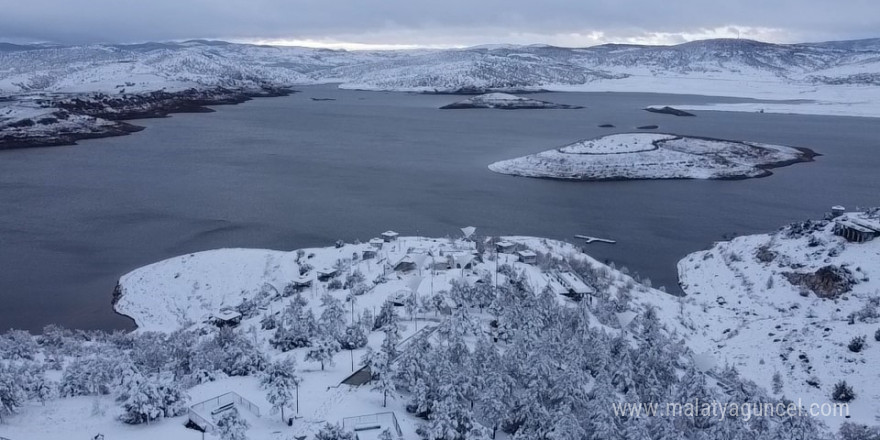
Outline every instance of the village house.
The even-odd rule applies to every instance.
[[[520,262],[527,264],[533,265],[537,263],[537,254],[530,250],[524,250],[522,251],[518,251],[517,253]]]
[[[496,251],[500,253],[513,254],[516,250],[518,244],[508,241],[501,241],[496,243]]]
[[[381,236],[385,243],[386,242],[396,241],[399,236],[400,235],[396,232],[390,230],[381,234]]]
[[[317,276],[318,280],[323,282],[328,281],[338,275],[338,270],[331,268],[325,268],[317,271]]]
[[[241,313],[229,308],[224,308],[217,313],[213,315],[211,319],[212,323],[218,327],[234,327],[239,325],[241,321],[242,317]]]

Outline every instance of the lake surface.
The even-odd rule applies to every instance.
[[[559,93],[530,95],[538,99],[587,106],[582,110],[437,110],[462,97],[338,90],[331,86],[315,86],[288,97],[260,99],[237,106],[219,106],[214,114],[178,114],[170,118],[134,121],[148,129],[130,136],[83,141],[79,146],[0,151],[0,327],[37,330],[50,323],[89,329],[131,328],[131,321],[114,313],[109,303],[118,277],[134,268],[176,255],[222,247],[250,247],[283,249],[332,245],[335,240],[366,240],[389,228],[407,235],[454,236],[462,226],[475,225],[481,234],[535,235],[572,241],[575,233],[617,239],[618,245],[592,244],[586,247],[592,256],[625,266],[672,290],[676,289],[676,262],[688,253],[705,248],[731,234],[748,234],[774,230],[789,222],[820,217],[834,203],[851,207],[880,205],[880,124],[877,119],[714,112],[699,112],[695,119],[649,113],[640,109],[651,104],[719,102],[718,98],[611,93]],[[657,131],[808,147],[823,155],[814,162],[777,169],[772,177],[741,181],[684,181],[568,182],[515,177],[491,173],[487,164],[646,124],[660,125]],[[310,97],[337,98],[333,101],[312,101]],[[608,122],[618,128],[598,128]]]

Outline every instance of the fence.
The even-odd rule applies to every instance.
[[[190,421],[199,426],[204,432],[212,432],[215,428],[214,424],[209,418],[217,409],[229,406],[234,406],[244,408],[256,416],[260,417],[260,410],[258,406],[234,392],[229,392],[213,398],[193,405],[188,410],[188,414]]]
[[[354,432],[371,429],[385,429],[392,428],[398,438],[402,438],[403,435],[394,412],[387,412],[353,417],[343,418],[343,428],[348,431]]]

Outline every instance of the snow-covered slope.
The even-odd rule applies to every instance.
[[[689,299],[681,310],[693,324],[692,348],[696,351],[707,350],[722,362],[732,363],[746,376],[770,388],[773,373],[780,372],[783,385],[780,393],[791,399],[803,398],[803,402],[829,402],[831,390],[835,383],[844,380],[853,387],[857,397],[849,407],[852,420],[873,424],[880,404],[880,370],[876,367],[880,361],[880,341],[875,340],[875,332],[880,331],[880,240],[852,244],[834,233],[835,221],[822,220],[793,224],[773,233],[739,237],[729,242],[718,243],[709,250],[694,253],[679,261],[680,282]],[[847,347],[853,337],[866,336],[866,348],[857,353]],[[880,211],[874,210],[870,216],[875,224],[880,225]],[[832,418],[827,420],[833,426],[844,420]],[[867,219],[865,214],[848,214]]]
[[[521,176],[581,180],[658,179],[683,178],[706,179],[723,179],[761,177],[771,174],[767,169],[810,160],[815,154],[809,151],[784,146],[650,133],[625,133],[605,136],[596,139],[579,141],[564,147],[518,158],[497,162],[488,166],[490,170],[501,173]]]

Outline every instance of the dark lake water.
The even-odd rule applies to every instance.
[[[687,253],[705,248],[728,235],[770,231],[792,221],[819,217],[832,205],[871,206],[880,204],[880,124],[877,119],[714,112],[699,112],[695,119],[648,113],[639,109],[652,104],[719,101],[697,96],[607,93],[537,94],[535,98],[587,106],[582,110],[437,110],[461,97],[337,90],[321,85],[288,97],[255,100],[241,105],[217,107],[216,114],[175,114],[172,118],[136,121],[148,129],[132,136],[85,141],[78,146],[0,152],[0,328],[39,329],[50,322],[78,328],[131,328],[129,320],[114,313],[109,305],[117,277],[137,267],[180,254],[221,247],[259,247],[281,249],[330,245],[337,239],[366,240],[387,229],[429,236],[457,235],[460,227],[474,224],[482,234],[521,234],[571,240],[576,233],[617,239],[617,245],[593,244],[586,247],[592,256],[622,264],[672,290],[676,288],[676,262]],[[658,131],[808,147],[822,154],[816,161],[779,169],[768,178],[739,181],[685,181],[567,182],[504,176],[487,171],[487,164],[650,123],[661,126]],[[333,97],[336,101],[313,102],[309,97]],[[617,125],[614,129],[598,128],[603,122]]]

